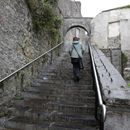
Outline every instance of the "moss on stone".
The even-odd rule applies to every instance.
[[[122,70],[122,75],[124,78],[124,70],[127,65],[128,59],[128,58],[126,54],[122,52],[121,54],[121,58]]]
[[[23,98],[20,94],[16,94],[14,98],[16,100],[23,100]]]
[[[3,117],[7,115],[5,112],[0,112],[0,117]]]
[[[122,60],[123,68],[126,67],[128,60],[128,58],[126,54],[122,52]]]
[[[61,26],[62,22],[61,18],[57,15],[56,10],[56,6],[58,2],[58,0],[26,0],[29,8],[32,15],[32,19],[34,30],[37,32],[43,32],[47,33],[50,37],[51,38],[51,42],[55,43],[56,42],[59,40],[60,31],[59,30]]]

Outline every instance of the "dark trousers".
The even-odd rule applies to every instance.
[[[78,58],[71,58],[71,62],[73,66],[73,72],[74,78],[75,80],[79,80],[80,72],[80,59]]]

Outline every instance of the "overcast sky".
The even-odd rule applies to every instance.
[[[130,5],[130,0],[75,0],[77,1],[81,1],[82,15],[85,17],[94,17],[99,13],[104,10],[110,9],[126,5]]]

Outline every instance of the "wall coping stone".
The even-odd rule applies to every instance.
[[[98,74],[101,86],[101,90],[103,95],[103,100],[105,101],[106,105],[117,105],[130,106],[130,89],[128,87],[126,82],[121,75],[115,68],[107,58],[102,51],[93,46],[93,53],[94,59]]]

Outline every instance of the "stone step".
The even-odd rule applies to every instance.
[[[37,81],[42,81],[40,82],[44,81],[49,82],[47,81],[56,82],[62,81],[62,83],[66,82],[65,83],[69,81],[70,83],[70,80],[73,81],[73,72],[69,72],[67,73],[62,74],[60,73],[56,75],[52,75],[54,76],[48,74],[44,75],[40,75],[36,80]],[[91,73],[93,72],[88,72],[88,70],[84,70],[82,73],[81,71],[80,78],[81,79],[80,82],[93,80],[92,74]]]
[[[36,88],[37,89],[41,89],[48,90],[46,89],[50,90],[54,89],[52,90],[57,90],[58,89],[63,91],[64,90],[78,90],[80,91],[83,90],[81,91],[86,90],[93,90],[93,85],[91,84],[85,85],[87,84],[84,85],[83,83],[82,85],[78,83],[68,84],[62,84],[50,83],[42,84],[38,83],[34,83],[30,86]],[[27,90],[31,89],[29,88],[27,89],[25,90]]]
[[[48,117],[47,121],[58,122],[66,123],[67,122],[71,124],[71,123],[74,124],[79,124],[83,126],[87,124],[87,122],[89,126],[94,125],[94,123],[97,124],[97,121],[93,118],[95,117],[89,116],[79,116],[75,115],[77,116],[73,115],[69,115],[59,114],[60,115],[56,114],[54,115],[53,115],[49,117]]]
[[[48,112],[50,113],[55,111],[56,112],[61,112],[65,114],[66,112],[66,114],[70,113],[68,114],[82,115],[80,114],[86,115],[95,114],[95,106],[92,104],[74,104],[68,103],[68,100],[67,103],[69,104],[63,104],[67,102],[60,102],[62,103],[57,102],[53,103],[54,102],[46,102],[42,100],[38,101],[40,100],[32,99],[33,100],[23,101],[15,103],[15,109],[11,109],[15,111],[13,113],[17,114],[16,113],[16,112],[19,113],[24,114],[31,111],[33,114],[33,112],[36,113],[40,113],[38,112],[44,113],[48,113]],[[80,111],[81,109],[81,113]]]
[[[63,78],[61,74],[60,77],[61,78],[56,77],[52,79],[53,78],[42,77],[44,78],[38,78],[34,81],[41,82],[50,82],[48,81],[53,82],[59,83],[60,82],[65,82],[66,80],[67,79],[63,79],[64,76],[66,76],[64,73]],[[92,81],[93,78],[89,76],[85,77],[81,76],[83,77],[80,77],[81,81],[85,81],[83,80],[87,81],[91,79]],[[73,76],[73,75],[70,76],[67,74],[68,79],[67,80],[69,80],[73,81],[73,78],[72,80]]]
[[[0,130],[19,130],[17,129],[9,129],[2,127],[0,127]]]
[[[65,73],[67,71],[68,72],[72,71],[73,65],[68,63],[63,63],[60,65],[58,65],[54,68],[50,68],[45,72],[52,72],[56,73],[61,71],[62,69],[62,71],[65,70],[66,70]],[[84,69],[87,68],[85,69],[91,70],[91,68],[90,63],[84,63]],[[63,64],[66,64],[66,66],[63,66]],[[43,70],[42,73],[45,73]]]
[[[65,128],[61,126],[62,127],[58,126],[58,127],[55,126],[49,129],[50,130],[99,130],[99,126],[95,127],[97,126],[93,127],[89,127],[79,128],[73,128],[67,127]]]
[[[55,84],[59,85],[70,84],[75,85],[76,83],[78,84],[85,85],[90,85],[94,83],[90,80],[86,80],[88,81],[81,80],[77,83],[77,82],[72,81],[74,80],[69,80],[61,81],[63,80],[59,81],[61,80],[56,81],[52,80],[38,80],[33,83],[34,84],[42,84],[40,85],[45,84],[43,85],[50,84]]]
[[[72,97],[68,96],[64,97],[63,96],[55,97],[50,95],[49,97],[47,96],[46,98],[44,95],[44,98],[38,97],[37,98],[35,94],[35,97],[31,95],[32,96],[26,95],[26,99],[24,96],[24,102],[27,104],[30,104],[28,103],[39,105],[49,103],[49,102],[62,103],[70,105],[75,105],[79,106],[77,105],[82,106],[87,105],[94,106],[95,104],[95,97],[81,97],[83,98],[79,97],[75,97],[71,96]],[[19,100],[14,102],[16,103],[14,104],[18,104],[22,102],[23,102],[23,100],[20,102]]]
[[[44,92],[50,93],[48,92],[52,93],[56,93],[56,91],[58,95],[58,93],[62,94],[69,93],[74,93],[72,94],[77,93],[78,93],[79,90],[79,93],[82,92],[80,93],[89,94],[85,96],[87,96],[87,97],[92,94],[93,94],[93,97],[95,92],[93,90],[91,85],[77,87],[75,86],[71,87],[73,86],[59,86],[47,85],[45,86],[34,86],[29,88],[24,91],[27,92],[25,91],[30,92],[28,91],[33,92],[39,92],[40,91],[42,93],[46,93]]]
[[[77,83],[78,82],[74,82],[73,80],[59,81],[61,80],[56,81],[52,80],[41,80],[37,81],[36,83],[36,81],[32,83],[32,86],[39,86],[44,85],[44,86],[48,85],[52,85],[56,86],[60,85],[61,86],[66,86],[66,84],[70,84],[70,86],[76,86],[78,85],[76,84],[80,84],[78,86],[86,85],[92,85],[93,83],[93,81],[91,80],[86,81],[82,80],[81,80]]]
[[[22,129],[11,128],[7,128],[5,127],[6,121],[7,119],[8,121],[8,119],[4,117],[5,118],[0,118],[0,130],[20,130]]]
[[[39,83],[34,82],[36,83],[34,83],[30,86],[38,88],[39,87],[43,87],[44,89],[48,89],[46,88],[50,89],[54,88],[52,89],[62,89],[60,90],[64,89],[68,90],[66,89],[77,90],[88,90],[88,89],[92,90],[93,89],[93,85],[91,84],[84,84],[86,85],[77,83],[70,84],[66,84],[68,83],[64,84],[50,83],[43,84]]]
[[[73,121],[78,120],[79,122],[83,120],[87,120],[85,119],[91,116],[92,118],[94,113],[93,114],[92,109],[91,107],[88,108],[87,106],[86,109],[90,109],[89,108],[91,109],[91,112],[83,114],[83,115],[80,113],[73,113],[73,114],[67,111],[51,110],[52,111],[48,110],[50,109],[44,110],[41,108],[39,108],[35,106],[35,108],[22,109],[22,107],[18,110],[19,109],[15,110],[15,116],[22,116],[33,119],[34,120],[45,120],[54,121],[52,122],[56,121],[60,121],[64,122],[62,121],[66,122],[68,118],[68,121]],[[81,107],[80,109],[82,109]]]
[[[46,123],[38,124],[39,123],[35,124],[32,122],[27,121],[29,120],[22,119],[22,121],[21,121],[17,119],[14,120],[10,120],[5,122],[5,127],[9,129],[10,130],[10,129],[14,130],[18,129],[19,130],[47,130],[49,123],[45,124]]]
[[[42,76],[46,75],[50,75],[53,76],[58,74],[71,73],[73,72],[73,65],[70,65],[66,66],[68,65],[64,66],[63,65],[61,66],[55,66],[58,68],[50,69],[49,69],[45,71],[41,71],[40,75]],[[81,71],[81,73],[85,71],[83,70],[87,70],[87,72],[91,72],[92,70],[91,71],[91,66],[89,65],[84,65],[84,69],[79,70]]]
[[[68,103],[72,103],[71,102],[75,104],[75,103],[79,103],[80,105],[80,101],[82,104],[94,104],[95,100],[95,97],[90,96],[89,98],[89,96],[77,95],[71,95],[71,93],[68,97],[68,95],[59,94],[61,95],[56,94],[58,95],[47,95],[41,94],[37,93],[39,94],[35,93],[31,93],[25,92],[23,95],[23,97],[26,101],[27,99],[31,101],[31,99],[43,100],[51,102],[62,102],[62,101],[67,103],[68,100]]]
[[[63,74],[59,72],[59,73],[53,75],[51,74],[45,73],[47,74],[40,74],[38,77],[38,78],[42,79],[46,78],[45,79],[47,78],[48,79],[61,79],[65,80],[62,78],[65,78],[63,77],[67,75],[69,80],[70,79],[73,77],[73,73],[72,69],[71,72],[66,72]],[[80,74],[82,78],[86,79],[84,78],[86,78],[87,80],[88,76],[90,77],[91,76],[92,78],[92,72],[90,71],[89,73],[87,69],[83,69],[85,70],[81,70]],[[85,77],[84,76],[85,73]]]
[[[2,127],[4,128],[0,127],[0,130],[21,130],[19,129],[11,129],[9,128],[10,129],[6,128]]]
[[[43,81],[49,81],[58,82],[59,84],[59,81],[64,82],[62,81],[66,82],[64,81],[69,80],[73,81],[72,77],[73,79],[73,74],[64,74],[62,77],[61,73],[59,76],[61,77],[56,76],[53,78],[41,77],[36,79],[36,81],[42,82]],[[88,80],[93,78],[92,77],[91,75],[87,75],[87,77],[85,76],[84,78],[84,74],[80,74],[83,76],[80,76],[81,80],[88,81]],[[64,77],[67,76],[67,77],[65,80]],[[86,73],[85,71],[84,73]]]
[[[89,114],[92,113],[92,115],[95,111],[95,108],[92,106],[86,106],[88,105],[81,106],[71,105],[65,104],[53,103],[49,103],[51,104],[47,103],[49,104],[42,106],[44,107],[40,107],[48,111],[52,111],[55,110],[61,112],[65,112],[69,114],[85,114],[85,115],[89,113]]]
[[[73,72],[73,65],[72,64],[70,65],[65,65],[67,66],[62,65],[60,66],[56,66],[56,68],[51,69],[53,68],[48,69],[45,71],[46,70],[42,71],[41,71],[40,75],[49,75],[53,76],[58,74],[71,73]],[[85,72],[83,71],[86,70],[89,72],[90,71],[91,73],[91,65],[90,67],[91,64],[88,65],[84,64],[84,69],[82,70],[81,68],[81,72]],[[65,64],[66,64],[66,63],[65,62]]]
[[[78,90],[64,89],[66,88],[62,89],[53,89],[55,88],[48,89],[44,89],[44,87],[37,87],[39,88],[35,87],[30,87],[32,88],[28,88],[30,89],[25,91],[29,93],[31,94],[31,93],[43,95],[41,96],[45,95],[43,96],[51,95],[55,96],[59,95],[72,96],[70,95],[75,96],[81,96],[81,95],[85,97],[89,97],[87,96],[91,97],[96,95],[95,94],[93,90]]]
[[[80,106],[88,106],[95,107],[95,98],[85,98],[81,100],[80,98],[73,98],[72,96],[71,100],[69,100],[70,98],[65,97],[67,98],[62,97],[64,98],[60,98],[54,99],[55,98],[50,99],[46,99],[36,98],[31,97],[20,101],[19,100],[14,102],[16,103],[15,104],[16,106],[20,106],[21,107],[20,103],[21,104],[22,104],[26,106],[30,106],[29,105],[31,106],[29,107],[34,106],[36,105],[37,107],[43,105],[50,103],[63,104],[69,105]]]
[[[16,104],[15,107],[17,110],[17,111],[21,111],[19,112],[24,113],[25,111],[29,111],[32,110],[36,112],[50,112],[55,111],[64,113],[68,114],[83,115],[95,114],[95,109],[93,105],[81,105],[83,106],[75,105],[70,105],[66,104],[56,103],[49,102],[45,104],[46,103],[42,103],[40,106],[38,103],[38,105],[34,103],[31,102],[30,104],[28,103],[29,104],[25,103],[21,104]]]
[[[70,74],[69,72],[68,74],[65,74],[61,75],[63,74],[56,75],[52,75],[54,76],[47,74],[49,75],[40,75],[37,80],[63,80],[61,81],[69,80],[73,80],[73,74],[72,73]],[[85,77],[84,78],[84,73],[87,73],[85,72],[84,72],[80,74],[81,75],[80,78],[82,80],[87,80],[85,81],[92,80],[93,80],[91,73],[86,72],[88,73],[86,74],[85,75],[87,76]]]
[[[61,112],[59,112],[55,110],[54,110],[50,112],[46,111],[47,112],[33,110],[29,109],[31,110],[24,111],[20,112],[22,111],[17,111],[16,109],[15,114],[16,112],[15,116],[21,117],[19,116],[30,118],[34,120],[46,120],[54,122],[59,121],[66,122],[68,119],[68,123],[70,121],[74,121],[76,120],[80,122],[80,121],[85,120],[87,120],[85,119],[91,116],[92,117],[94,116],[90,114],[86,115],[74,114],[74,115]]]
[[[6,121],[5,124],[6,128],[16,129],[23,130],[51,130],[49,129],[54,130],[57,128],[60,130],[65,130],[63,129],[70,130],[75,130],[79,129],[80,130],[84,130],[82,129],[86,130],[87,127],[90,128],[96,129],[97,125],[98,127],[98,122],[93,118],[92,117],[87,119],[87,117],[82,123],[72,122],[65,122],[59,121],[61,122],[56,121],[58,122],[47,121],[33,120],[29,118],[25,117],[17,117],[9,121]]]

